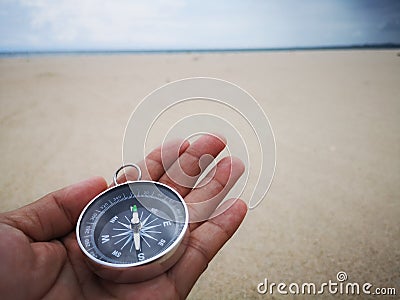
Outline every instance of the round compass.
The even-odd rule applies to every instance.
[[[156,276],[172,266],[184,252],[186,246],[181,242],[187,232],[188,222],[188,213],[186,204],[180,195],[170,187],[158,182],[141,180],[126,182],[122,184],[117,184],[116,178],[119,171],[127,166],[123,166],[117,172],[114,177],[115,186],[110,188],[93,199],[83,210],[78,220],[76,231],[78,243],[96,273],[101,277],[118,282],[136,282]],[[140,178],[140,168],[135,165],[126,165],[138,168]]]

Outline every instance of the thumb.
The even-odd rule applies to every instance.
[[[86,204],[98,194],[107,189],[107,184],[104,178],[98,177],[93,177],[49,194],[35,202],[12,212],[6,213],[0,216],[1,221],[22,231],[34,241],[45,241],[61,237],[73,230],[77,221],[79,215]]]

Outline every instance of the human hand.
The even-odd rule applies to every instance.
[[[149,299],[168,299],[185,298],[199,277],[213,257],[238,228],[246,213],[247,207],[243,201],[237,200],[224,212],[205,221],[190,224],[186,251],[175,265],[161,275],[143,282],[130,284],[119,284],[100,278],[89,268],[77,243],[74,229],[80,213],[89,201],[108,187],[104,178],[95,177],[49,194],[37,201],[20,209],[0,215],[0,253],[2,261],[0,265],[0,294],[3,299],[36,299],[40,298],[75,299],[85,298],[92,299],[132,299],[136,298]],[[181,144],[173,143],[162,147],[152,151],[140,165],[144,171],[142,178],[162,182],[177,190],[189,205],[190,218],[199,220],[211,215],[243,172],[244,166],[240,160],[230,157],[225,157],[210,171],[210,175],[205,178],[204,185],[198,188],[192,188],[201,172],[209,162],[201,162],[200,158],[209,155],[216,157],[226,145],[221,139],[211,136],[203,136],[191,145],[187,142]],[[185,186],[179,184],[183,179],[182,169],[185,174],[192,176],[188,183],[186,176]],[[202,206],[202,212],[198,211],[190,203],[206,203]]]

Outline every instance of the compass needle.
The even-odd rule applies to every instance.
[[[135,248],[137,251],[140,250],[141,247],[140,242],[140,231],[142,224],[140,221],[137,206],[135,205],[134,204],[131,208],[132,213],[131,226],[133,232],[133,236],[134,240]]]
[[[134,238],[135,248],[136,250],[140,250],[140,234],[138,233],[134,233]]]

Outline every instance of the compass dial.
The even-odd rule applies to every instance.
[[[82,250],[89,258],[98,263],[115,267],[127,267],[138,266],[156,260],[175,248],[180,242],[187,228],[188,220],[188,214],[186,204],[178,193],[166,185],[151,181],[135,181],[115,186],[101,194],[91,201],[82,212],[78,221],[77,232],[78,242]]]

